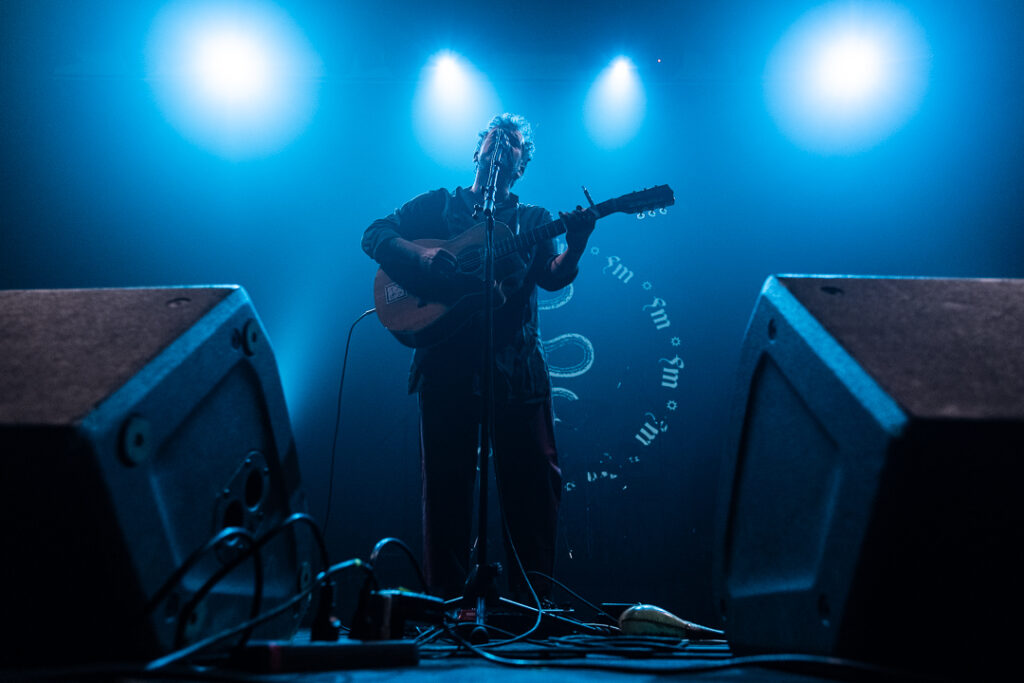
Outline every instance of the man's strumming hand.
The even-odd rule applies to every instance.
[[[441,247],[427,247],[422,249],[419,255],[420,268],[422,273],[436,284],[441,284],[450,280],[457,270],[457,261],[454,255]]]

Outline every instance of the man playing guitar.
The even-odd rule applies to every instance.
[[[579,207],[573,213],[560,213],[568,247],[558,254],[553,239],[544,239],[513,254],[515,275],[504,279],[500,298],[505,300],[493,313],[494,379],[493,453],[501,501],[508,529],[525,569],[553,573],[556,527],[561,481],[553,427],[550,380],[540,344],[536,287],[554,291],[573,281],[597,215]],[[433,592],[446,598],[461,594],[468,568],[479,430],[483,406],[481,387],[485,333],[481,315],[474,315],[446,338],[414,352],[408,391],[419,393],[423,490],[424,565]],[[474,160],[477,165],[472,187],[430,191],[413,199],[393,213],[372,223],[363,235],[362,247],[398,285],[399,296],[414,295],[424,307],[427,301],[448,299],[470,286],[457,258],[437,242],[451,240],[478,225],[484,218],[474,209],[482,203],[493,155],[503,146],[494,194],[494,219],[514,235],[553,221],[548,210],[521,202],[509,189],[522,176],[535,151],[530,125],[522,116],[507,114],[496,116],[480,134]],[[508,574],[514,597],[526,598],[522,578],[515,569]],[[549,588],[543,581],[537,585],[542,594]]]

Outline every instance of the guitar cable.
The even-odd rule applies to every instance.
[[[326,536],[329,530],[329,522],[333,497],[333,491],[337,443],[340,427],[342,404],[342,395],[347,365],[347,361],[352,335],[357,324],[372,313],[376,312],[376,307],[365,311],[355,319],[349,329],[344,352],[338,392],[336,415],[336,419],[334,427],[330,460],[328,497],[322,530]]]

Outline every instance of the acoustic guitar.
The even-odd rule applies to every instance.
[[[481,222],[450,240],[422,239],[414,242],[425,247],[441,247],[454,255],[457,263],[455,275],[444,291],[419,291],[395,280],[382,267],[376,274],[374,285],[374,299],[379,320],[402,344],[415,348],[429,347],[446,339],[468,322],[483,307],[484,293],[486,222]],[[500,307],[520,284],[525,265],[521,253],[543,240],[550,239],[564,233],[567,229],[560,218],[517,234],[504,224],[496,221],[493,237],[495,265],[495,307]],[[659,185],[602,202],[587,209],[600,218],[615,213],[641,213],[674,205],[674,194],[667,185]]]

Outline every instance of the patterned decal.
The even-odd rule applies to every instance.
[[[605,314],[619,320],[623,336],[603,340],[574,331],[541,340],[552,378],[572,385],[553,387],[552,396],[560,402],[563,419],[555,418],[560,430],[571,430],[558,439],[568,447],[565,457],[575,459],[568,469],[563,491],[580,493],[582,487],[614,484],[616,492],[627,491],[633,471],[639,473],[649,455],[672,448],[664,439],[671,439],[670,421],[680,415],[678,397],[686,364],[681,353],[682,339],[674,330],[668,301],[657,292],[655,279],[641,277],[617,255],[603,255],[600,246],[591,244],[587,258],[598,262],[602,279],[607,278],[608,287],[626,293],[625,309],[619,302]],[[570,284],[566,289],[540,297],[539,309],[550,312],[565,308],[577,293]],[[582,375],[593,370],[595,357],[604,345],[616,349],[602,359],[601,372],[619,374],[578,383]],[[568,534],[569,546],[575,545],[571,530]],[[609,387],[594,395],[594,387]]]

